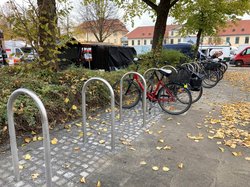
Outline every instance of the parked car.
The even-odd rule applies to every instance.
[[[233,64],[237,66],[241,66],[250,65],[250,46],[248,47],[247,47],[244,49],[239,53],[234,56],[230,62],[230,64]]]

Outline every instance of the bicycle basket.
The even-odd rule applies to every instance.
[[[188,70],[184,69],[180,69],[177,74],[173,74],[169,76],[170,83],[171,82],[178,83],[182,84],[189,83],[191,78],[191,74]]]
[[[208,70],[214,71],[218,70],[218,69],[221,65],[217,63],[206,63],[205,65],[205,69]]]
[[[196,74],[194,72],[191,76],[190,83],[190,90],[193,91],[200,91],[202,84],[202,78]]]

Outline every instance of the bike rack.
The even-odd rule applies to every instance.
[[[109,83],[105,80],[102,78],[97,77],[93,77],[93,78],[88,79],[84,84],[82,88],[82,109],[83,123],[84,143],[85,143],[87,139],[86,132],[86,91],[87,87],[91,82],[96,81],[100,81],[104,83],[109,89],[111,97],[111,150],[113,151],[115,146],[114,131],[115,118],[114,97],[114,93],[113,89]]]
[[[22,94],[26,94],[30,96],[35,102],[36,106],[40,109],[39,110],[41,117],[42,125],[43,137],[44,155],[45,161],[46,179],[46,183],[47,187],[52,187],[52,181],[51,176],[52,178],[51,165],[50,144],[48,121],[47,114],[45,108],[43,104],[37,95],[33,92],[29,90],[24,88],[20,88],[20,89],[15,90],[8,99],[7,108],[8,125],[10,138],[10,142],[12,158],[13,165],[15,178],[16,181],[20,181],[20,176],[19,163],[17,145],[16,140],[16,136],[14,122],[14,114],[13,109],[14,103],[17,97]]]
[[[122,100],[123,84],[123,80],[127,75],[134,74],[138,75],[142,80],[143,82],[144,87],[143,96],[143,106],[142,104],[143,112],[143,124],[142,126],[144,127],[146,123],[146,96],[147,89],[146,82],[143,76],[140,74],[136,72],[127,72],[129,73],[125,73],[122,77],[120,81],[120,122],[122,119]]]
[[[150,68],[148,69],[144,72],[143,77],[145,77],[148,72],[152,70],[159,70],[159,68]]]
[[[186,66],[188,70],[192,71],[193,73],[195,69],[194,66],[190,63],[184,63],[180,65],[182,66]],[[190,67],[191,67],[191,68],[190,69]]]

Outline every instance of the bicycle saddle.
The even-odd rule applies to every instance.
[[[162,68],[158,69],[158,70],[162,75],[167,76],[171,75],[172,74],[172,70],[166,69],[168,70],[164,69],[160,69]]]

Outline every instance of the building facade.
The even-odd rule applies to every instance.
[[[228,22],[227,26],[219,31],[216,37],[212,36],[207,36],[202,38],[202,44],[205,45],[231,45],[237,47],[241,45],[244,45],[249,44],[250,46],[250,20],[240,20],[235,23],[229,22]],[[144,46],[151,45],[152,43],[153,38],[154,26],[141,26],[143,27],[138,27],[126,35],[128,41],[128,45],[136,47],[140,46]],[[189,35],[191,36],[182,37],[179,33],[180,28],[181,30],[181,25],[167,25],[166,30],[163,41],[163,44],[176,44],[182,42],[196,43],[196,35]]]

